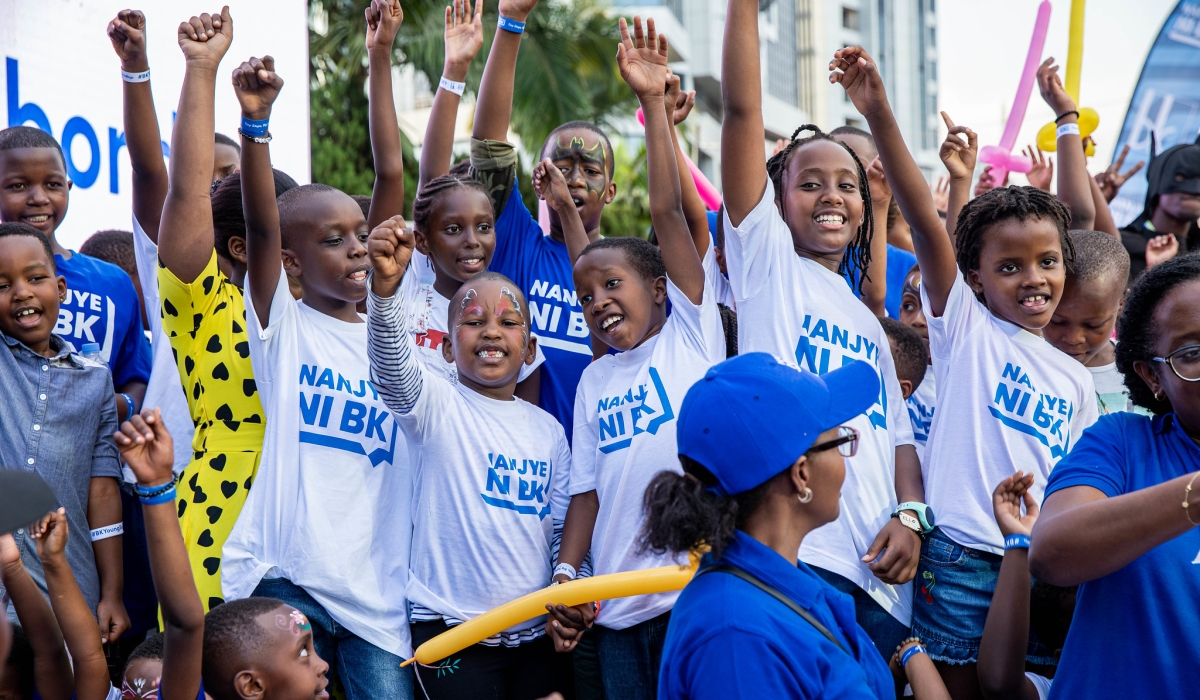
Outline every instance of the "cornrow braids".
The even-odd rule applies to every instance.
[[[874,222],[869,184],[865,167],[853,149],[829,135],[813,124],[805,124],[796,129],[787,146],[767,161],[768,176],[772,182],[785,222],[787,217],[783,181],[791,155],[799,148],[815,141],[822,140],[834,143],[846,150],[855,162],[858,171],[860,192],[863,199],[863,222],[856,232],[855,236],[847,247],[837,272],[844,276],[857,270],[856,291],[861,294],[863,279],[870,279],[867,272],[871,259],[870,244],[873,236]],[[806,130],[814,134],[802,139],[797,137]]]
[[[1154,324],[1154,314],[1160,301],[1176,287],[1200,278],[1200,254],[1193,253],[1172,259],[1148,270],[1136,280],[1126,298],[1117,326],[1116,363],[1134,404],[1147,409],[1160,416],[1174,410],[1168,398],[1157,399],[1151,389],[1133,368],[1137,361],[1151,362],[1157,354],[1154,345],[1160,331]]]
[[[448,174],[430,180],[419,190],[413,204],[413,218],[414,230],[426,233],[437,201],[444,193],[457,188],[473,189],[488,197],[488,192],[483,183],[473,177],[464,177]]]
[[[1014,218],[1022,222],[1034,218],[1052,221],[1058,230],[1064,257],[1063,264],[1069,267],[1074,262],[1075,252],[1068,230],[1070,215],[1069,209],[1048,192],[1029,186],[1008,186],[995,188],[973,199],[964,206],[957,221],[955,236],[956,260],[963,275],[979,268],[981,251],[984,244],[986,231],[996,224]]]

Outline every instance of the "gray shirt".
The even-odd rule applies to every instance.
[[[72,353],[68,344],[52,334],[51,347],[56,354],[52,359],[40,356],[15,339],[0,333],[3,343],[0,353],[0,387],[4,387],[0,412],[0,468],[37,472],[52,488],[60,506],[65,508],[70,530],[65,554],[89,607],[95,612],[100,596],[100,584],[92,549],[87,513],[90,482],[95,477],[121,478],[118,454],[112,435],[118,427],[111,374],[106,366]],[[23,527],[13,533],[22,554],[23,564],[44,592],[45,580],[35,543]]]

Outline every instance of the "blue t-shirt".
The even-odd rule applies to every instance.
[[[590,336],[573,284],[572,269],[566,245],[544,235],[536,219],[530,214],[521,197],[518,188],[514,186],[500,217],[496,222],[496,247],[489,269],[507,276],[523,289],[529,303],[532,330],[546,359],[541,369],[539,406],[561,422],[570,440],[573,427],[573,413],[576,390],[581,375],[592,359]]]
[[[111,369],[114,387],[120,387],[131,381],[148,382],[152,364],[151,346],[145,335],[140,312],[139,299],[128,274],[116,265],[74,251],[70,259],[55,255],[57,273],[65,278],[67,300],[60,304],[58,320],[54,332],[80,352],[84,343],[96,343],[100,345],[101,356]]]
[[[803,563],[796,566],[742,531],[736,532],[721,561],[738,566],[790,597],[829,630],[847,651],[838,648],[812,625],[782,603],[751,584],[729,574],[711,573],[696,578],[684,589],[675,603],[663,648],[658,694],[660,700],[761,698],[894,699],[893,677],[875,646],[856,620],[853,600],[825,582]],[[706,555],[701,566],[712,563],[712,555]]]
[[[205,693],[203,683],[201,679],[197,700],[205,700]],[[156,696],[156,700],[162,700],[162,690],[161,685],[157,691]]]
[[[1051,699],[1082,698],[1195,698],[1200,663],[1200,528],[1193,529],[1152,549],[1118,571],[1080,586],[1073,619],[1050,694]],[[1095,487],[1110,498],[1151,487],[1200,469],[1200,447],[1179,427],[1174,414],[1150,418],[1127,411],[1101,416],[1052,472],[1044,495],[1075,486]]]
[[[885,308],[887,316],[898,321],[904,281],[908,273],[917,262],[916,256],[912,253],[888,243],[887,248],[887,262]],[[856,286],[858,276],[857,271],[853,267],[842,275],[858,297],[862,298]]]

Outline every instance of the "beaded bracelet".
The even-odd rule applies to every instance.
[[[1080,115],[1077,110],[1070,110],[1058,115],[1057,115],[1054,121],[1057,124],[1064,118],[1070,115],[1074,115],[1078,119]]]
[[[145,498],[157,496],[171,489],[173,489],[176,483],[176,478],[173,476],[169,481],[159,485],[153,486],[143,486],[139,484],[135,485],[135,490],[139,498]]]

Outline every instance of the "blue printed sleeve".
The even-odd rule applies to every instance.
[[[1130,413],[1117,413],[1103,416],[1085,432],[1072,450],[1055,467],[1051,473],[1044,497],[1049,497],[1053,492],[1076,486],[1089,486],[1099,490],[1111,498],[1128,492],[1128,477],[1126,473],[1126,433],[1137,422],[1149,423],[1150,418]]]

